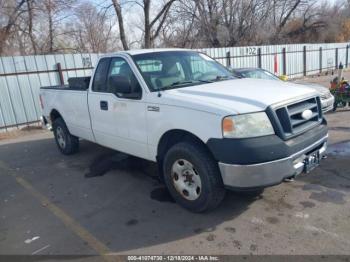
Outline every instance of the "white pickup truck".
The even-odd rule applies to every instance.
[[[285,180],[310,171],[319,164],[326,151],[328,133],[325,119],[322,114],[320,99],[315,91],[300,85],[269,80],[237,79],[223,66],[204,54],[189,50],[177,49],[154,49],[126,51],[103,56],[96,67],[90,82],[85,88],[77,88],[66,86],[42,87],[40,95],[43,111],[43,123],[52,126],[58,148],[64,154],[71,154],[78,151],[80,138],[85,139],[122,152],[158,163],[161,176],[173,198],[182,206],[194,212],[201,212],[215,208],[223,200],[226,189],[243,190],[262,188],[278,184]]]

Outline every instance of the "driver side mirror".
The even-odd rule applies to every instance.
[[[125,95],[130,94],[132,93],[132,89],[130,79],[124,76],[118,75],[114,75],[116,76],[110,76],[108,80],[109,88],[114,94],[120,94]]]

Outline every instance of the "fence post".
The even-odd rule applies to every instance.
[[[259,47],[257,51],[257,62],[258,68],[262,68],[262,61],[261,52],[261,48]]]
[[[322,52],[322,47],[320,47],[319,50],[319,73],[322,73],[322,64],[323,66],[322,57],[323,53]]]
[[[283,71],[283,75],[287,75],[286,64],[286,48],[282,48],[282,63]]]
[[[307,59],[306,50],[306,46],[303,46],[303,75],[306,76],[307,74]]]
[[[63,85],[64,85],[64,79],[62,70],[61,65],[60,63],[57,63],[57,69],[59,76],[60,84]]]
[[[349,49],[349,45],[347,45],[346,48],[346,61],[345,66],[347,69],[348,65],[348,61]]]
[[[338,48],[336,48],[335,51],[335,69],[338,69]]]
[[[231,66],[231,60],[230,62],[231,59],[230,52],[229,50],[226,54],[226,66],[229,67]]]

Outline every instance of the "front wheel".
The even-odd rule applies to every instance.
[[[76,153],[79,149],[79,138],[72,135],[70,133],[65,123],[62,118],[57,118],[53,123],[53,130],[56,143],[59,149],[63,154],[68,155]]]
[[[201,212],[208,211],[217,207],[223,200],[225,192],[220,172],[217,164],[215,161],[207,151],[203,145],[193,142],[182,142],[171,147],[164,157],[164,179],[170,193],[177,203],[183,207],[193,212]]]

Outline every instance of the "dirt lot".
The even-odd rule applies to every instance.
[[[113,151],[82,140],[80,153],[73,156],[64,156],[59,153],[50,133],[37,130],[32,130],[14,138],[0,140],[0,254],[64,254],[75,255],[116,253],[121,254],[303,254],[350,254],[350,121],[350,110],[344,110],[326,115],[329,124],[330,138],[329,157],[322,162],[321,166],[309,175],[298,177],[295,182],[284,184],[266,189],[262,195],[257,197],[229,192],[221,207],[208,214],[193,214],[181,208],[173,202],[161,184],[157,181],[155,167],[151,163],[133,158],[129,158],[118,162],[119,154]],[[87,178],[83,175],[91,173],[102,176]]]

